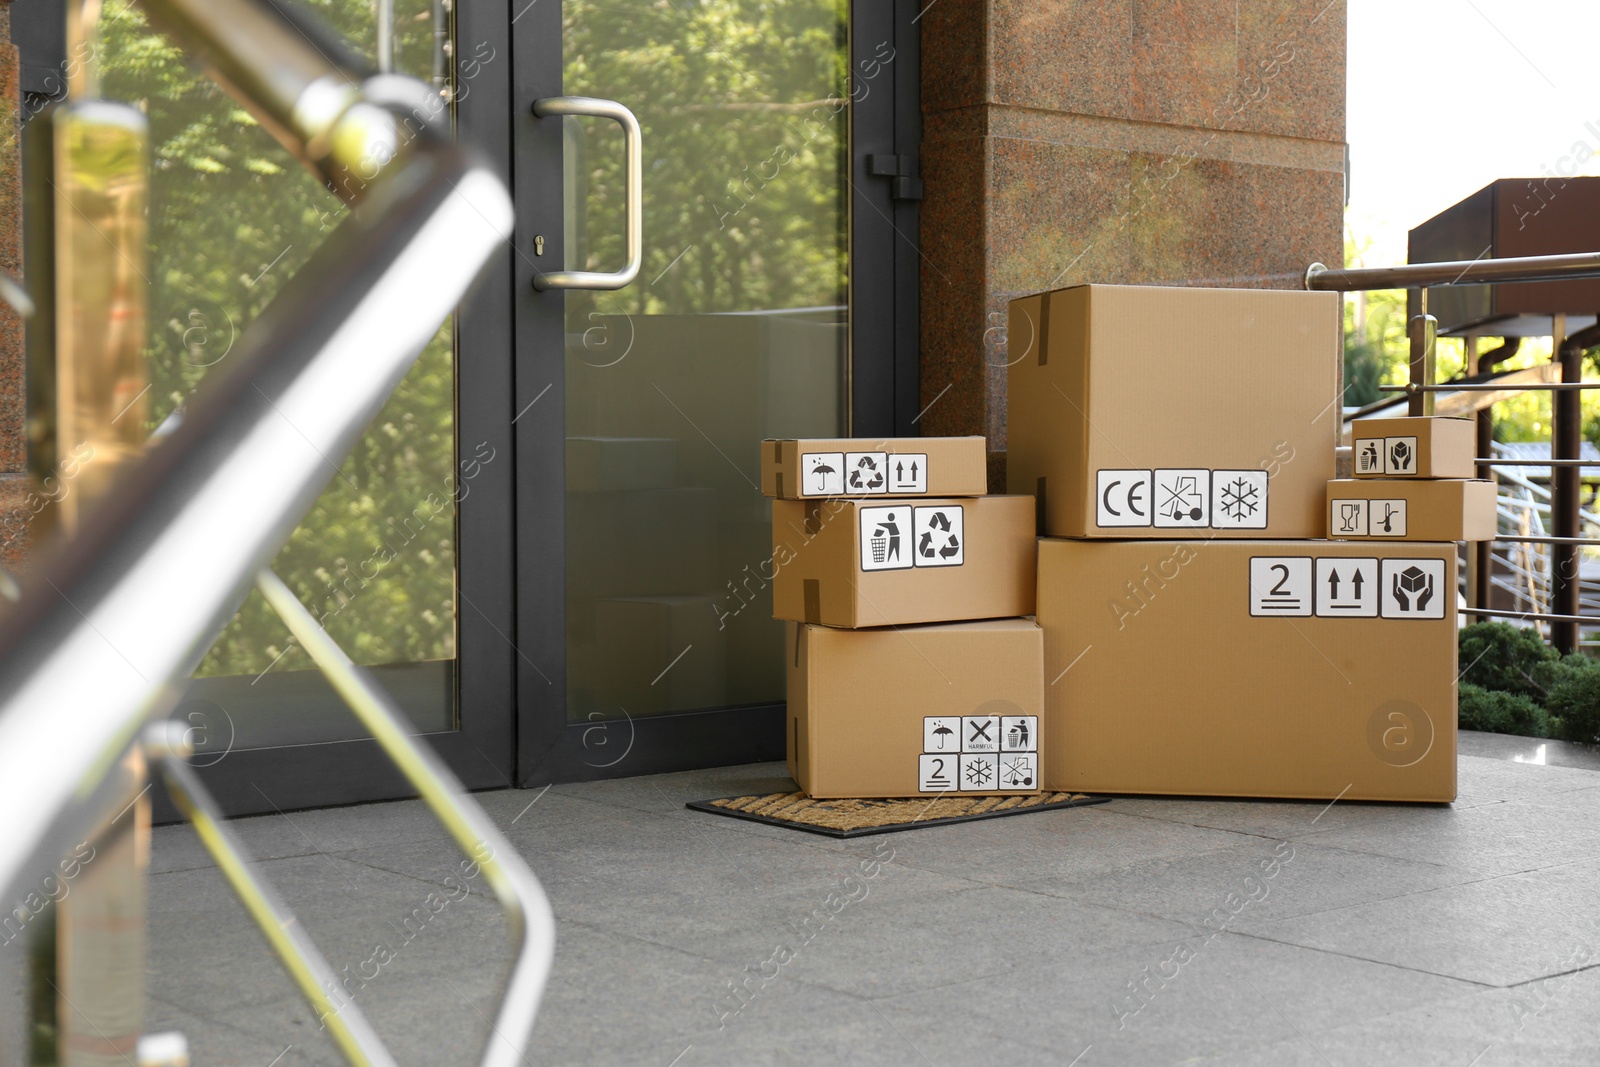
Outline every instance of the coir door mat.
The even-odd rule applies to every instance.
[[[686,808],[841,838],[848,838],[1000,817],[1030,812],[1098,804],[1111,798],[1061,792],[1007,796],[963,796],[924,798],[817,800],[798,792],[724,798],[690,802]]]

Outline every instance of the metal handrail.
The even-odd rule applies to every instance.
[[[1537,282],[1600,277],[1600,251],[1572,254],[1411,264],[1390,267],[1345,269],[1329,267],[1319,262],[1309,265],[1304,277],[1304,286],[1307,290],[1348,292],[1404,288],[1427,288],[1475,284]]]
[[[12,899],[110,814],[108,806],[137,789],[141,751],[156,758],[222,868],[296,978],[320,974],[315,951],[228,834],[169,730],[145,730],[172,709],[179,687],[328,480],[333,461],[347,452],[513,228],[510,196],[494,172],[413,106],[429,94],[418,83],[341,66],[275,3],[259,7],[250,0],[141,0],[161,27],[193,51],[283,141],[354,205],[351,213],[243,336],[233,359],[209,373],[187,406],[181,425],[152,445],[96,507],[74,538],[46,553],[12,613],[0,621],[0,805],[8,830],[0,839],[0,892]],[[316,658],[458,842],[483,867],[520,946],[483,1065],[506,1067],[523,1060],[553,954],[553,914],[531,871],[436,757],[410,738],[403,718],[348,661],[320,646]],[[331,1028],[350,1061],[386,1067],[394,1061],[350,1004]],[[274,602],[308,647],[332,642],[279,582]]]

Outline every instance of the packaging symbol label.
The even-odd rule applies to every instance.
[[[1258,616],[1310,617],[1313,613],[1313,561],[1311,557],[1253,557],[1250,561],[1250,615]]]
[[[1368,501],[1364,499],[1335,499],[1330,502],[1330,535],[1337,537],[1366,536],[1368,529]]]
[[[1406,502],[1403,498],[1394,500],[1371,500],[1368,509],[1368,535],[1374,537],[1403,537],[1406,533]]]
[[[919,758],[919,792],[941,792],[959,789],[960,757],[956,755],[921,754]]]
[[[1384,474],[1390,476],[1411,476],[1418,473],[1417,440],[1416,436],[1384,438]]]
[[[1033,751],[1037,746],[1037,716],[1002,716],[1000,720],[1000,747],[1002,752],[1018,752]]]
[[[1438,559],[1384,559],[1382,563],[1380,589],[1382,601],[1382,617],[1387,618],[1444,619],[1446,600],[1455,595],[1455,591],[1445,587],[1445,561]]]
[[[1112,470],[1097,470],[1097,504],[1096,525],[1102,527],[1145,527],[1153,525],[1152,472],[1148,470]]]
[[[914,564],[919,567],[960,566],[964,561],[965,540],[963,518],[964,512],[962,506],[915,507],[912,530],[914,535]]]
[[[843,453],[804,453],[800,458],[802,496],[843,496],[845,476],[844,470],[845,458]]]
[[[1000,758],[999,781],[1001,787],[1010,789],[1031,788],[1036,784],[1037,778],[1036,755],[1030,752],[1003,754]]]
[[[912,543],[912,509],[909,505],[879,507],[863,507],[859,509],[860,521],[860,563],[862,571],[872,571],[910,568],[914,565]]]
[[[1154,473],[1155,514],[1154,523],[1155,527],[1185,528],[1210,526],[1210,499],[1211,471],[1204,469],[1156,469]]]
[[[1219,470],[1212,472],[1211,518],[1214,528],[1263,529],[1267,527],[1267,507],[1268,475],[1265,470]]]
[[[928,481],[928,458],[926,454],[895,454],[887,458],[888,468],[889,491],[899,493],[926,493]]]
[[[1315,615],[1326,617],[1378,617],[1378,560],[1374,558],[1323,558],[1315,560]]]
[[[955,753],[960,751],[961,743],[962,719],[957,716],[930,716],[924,718],[924,736],[923,749],[925,753]]]
[[[1000,748],[1001,730],[999,716],[968,716],[963,719],[962,752],[997,752]]]
[[[867,452],[863,453],[846,453],[844,458],[845,490],[848,495],[862,495],[883,494],[887,492],[888,458],[885,452]]]
[[[960,788],[967,790],[993,790],[998,788],[999,769],[997,756],[989,753],[963,753],[960,757]]]
[[[1354,442],[1353,449],[1354,470],[1356,474],[1379,475],[1384,474],[1384,439],[1378,438],[1359,439]]]
[[[967,792],[1030,791],[1038,787],[1038,716],[976,715],[972,716],[924,716],[924,750],[919,756],[919,792],[934,793],[956,790]]]

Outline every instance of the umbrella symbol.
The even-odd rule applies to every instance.
[[[952,729],[946,725],[940,724],[933,729],[932,733],[937,739],[937,746],[940,750],[944,750],[945,738],[955,733]]]

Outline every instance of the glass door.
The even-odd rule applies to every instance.
[[[770,503],[759,492],[759,442],[766,437],[825,437],[894,426],[894,344],[853,352],[862,322],[894,313],[890,297],[866,311],[853,281],[856,213],[879,211],[874,237],[895,231],[891,214],[856,190],[864,162],[853,152],[852,125],[876,89],[875,109],[893,100],[894,5],[885,4],[882,36],[863,56],[848,0],[685,0],[655,4],[564,0],[559,11],[531,3],[516,17],[519,235],[516,411],[519,593],[519,780],[530,783],[783,757],[784,625],[772,619]],[[531,115],[533,101],[564,95],[613,99],[636,114],[642,136],[643,265],[633,283],[619,289],[539,289],[541,276],[556,271],[617,271],[625,264],[628,188],[622,127],[604,119]],[[887,201],[887,181],[877,178],[872,193]],[[894,149],[893,123],[879,150]],[[885,274],[895,270],[892,238]]]
[[[504,394],[488,370],[457,389],[462,352],[504,341],[504,278],[445,323],[349,457],[328,457],[328,485],[272,566],[355,662],[367,667],[470,785],[510,782],[510,646],[493,635],[510,628],[509,603],[482,574],[509,567],[503,504],[511,461],[502,419],[484,417],[483,396]],[[148,358],[152,383],[145,401],[149,433],[178,418],[197,383],[225,362],[242,334],[348,210],[128,3],[103,10],[100,55],[104,95],[138,103],[149,116],[152,139]],[[260,595],[252,592],[202,661],[177,711],[197,745],[195,762],[233,814],[371,799],[403,790],[397,776]],[[497,85],[492,46],[456,54],[449,5],[441,0],[317,0],[311,11],[377,68],[408,74],[431,85],[441,110],[457,119],[474,93],[493,95],[503,116],[504,80]]]

